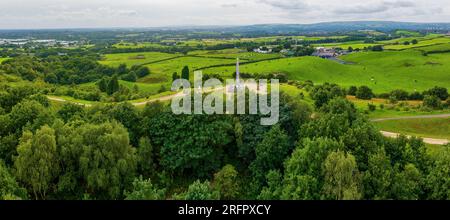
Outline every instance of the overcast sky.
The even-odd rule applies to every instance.
[[[380,20],[427,22],[450,22],[450,0],[367,0],[363,1],[357,0],[0,0],[0,29],[43,28],[82,28],[105,27],[150,27],[196,25],[240,25],[270,23],[310,23],[332,21]]]

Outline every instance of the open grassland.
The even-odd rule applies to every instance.
[[[365,43],[362,41],[349,41],[351,42],[335,43],[316,44],[313,44],[313,46],[318,47],[337,48],[347,49],[350,47],[352,47],[354,49],[362,49],[375,46],[377,45],[381,45],[382,44],[370,43]]]
[[[141,82],[151,83],[156,82],[167,82],[171,81],[172,73],[177,72],[180,76],[181,71],[184,66],[188,66],[191,71],[192,72],[198,69],[214,65],[233,64],[237,61],[233,59],[210,58],[208,57],[196,57],[186,56],[182,57],[146,65],[151,71],[150,75],[139,80]]]
[[[422,137],[439,138],[450,139],[450,118],[430,118],[426,119],[407,119],[387,121],[374,122],[375,126],[379,128],[380,130],[393,132]]]
[[[375,93],[388,92],[397,89],[403,89],[409,91],[422,91],[436,86],[440,86],[450,88],[450,53],[423,55],[418,51],[388,51],[384,52],[364,52],[356,53],[340,57],[344,60],[355,64],[340,64],[334,61],[313,57],[301,57],[264,61],[245,65],[241,65],[241,72],[246,73],[258,74],[277,73],[284,73],[288,75],[289,79],[302,81],[307,80],[311,80],[315,83],[331,82],[346,87],[353,85],[357,86],[366,85],[373,89]],[[229,78],[235,71],[233,66],[224,67],[210,68],[203,71],[206,73],[215,73]]]
[[[242,61],[256,61],[269,59],[278,58],[282,57],[282,55],[277,53],[267,54],[258,53],[252,52],[247,52],[246,50],[234,49],[224,49],[226,50],[222,50],[200,51],[194,51],[189,53],[189,55],[205,57],[218,58],[230,59],[234,59],[238,58]]]
[[[437,38],[445,37],[445,35],[439,34],[428,34],[428,35],[421,37],[405,37],[397,38],[389,40],[383,41],[379,41],[376,43],[385,44],[395,44],[397,43],[402,44],[407,41],[410,42],[415,39],[419,41],[425,40],[429,40]]]
[[[300,98],[301,99],[307,103],[312,105],[314,102],[311,98],[308,92],[304,89],[300,89],[293,85],[286,84],[282,83],[284,84],[280,84],[280,91],[285,93],[293,98],[298,99]]]
[[[148,42],[132,43],[126,42],[122,42],[120,43],[114,44],[113,47],[120,49],[134,49],[150,47],[162,48],[167,47],[167,46],[156,43]]]
[[[433,45],[446,44],[450,43],[450,37],[441,37],[432,39],[424,40],[419,40],[417,44],[413,44],[405,45],[402,43],[400,43],[396,45],[388,45],[384,46],[385,49],[390,50],[401,50],[405,49],[422,47],[429,46]]]
[[[429,46],[417,48],[414,49],[416,50],[428,53],[439,53],[450,52],[450,43],[445,43],[447,44],[441,44]]]
[[[102,64],[115,67],[119,66],[121,64],[125,64],[129,67],[133,66],[134,65],[140,65],[167,59],[175,57],[180,56],[180,54],[174,54],[154,52],[143,52],[141,53],[128,53],[108,54],[104,55],[103,59],[99,62]]]
[[[415,37],[419,37],[423,35],[422,34],[418,32],[414,31],[403,30],[399,30],[395,32],[396,35],[409,36]]]

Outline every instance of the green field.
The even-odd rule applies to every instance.
[[[234,59],[211,58],[207,57],[196,57],[186,56],[182,57],[146,65],[151,71],[150,75],[139,80],[140,82],[153,83],[157,82],[158,83],[171,81],[172,73],[177,72],[180,76],[181,71],[184,66],[188,66],[192,72],[200,68],[207,67],[213,65],[229,64],[233,64],[237,61]]]
[[[248,52],[244,50],[236,49],[225,49],[227,50],[223,50],[201,51],[194,51],[189,53],[189,55],[199,56],[204,57],[217,58],[234,59],[238,58],[242,61],[256,61],[269,59],[278,58],[282,57],[282,55],[277,53],[267,54],[258,53],[252,52]]]
[[[313,46],[318,47],[324,47],[331,48],[329,47],[338,48],[347,49],[350,47],[352,47],[354,49],[362,49],[375,46],[377,45],[381,45],[382,44],[369,43],[365,43],[362,41],[351,41],[353,42],[335,43],[318,44],[314,44]]]
[[[418,32],[414,31],[403,30],[399,30],[395,32],[396,35],[409,36],[415,37],[419,37],[422,35]]]
[[[134,65],[140,65],[152,62],[154,62],[171,58],[176,57],[181,55],[179,54],[173,54],[154,52],[144,52],[140,53],[128,53],[108,54],[104,55],[103,59],[99,62],[102,64],[115,67],[119,66],[121,64],[125,64],[130,67]]]
[[[388,121],[374,122],[375,126],[381,130],[411,135],[422,137],[450,139],[450,118],[429,118],[427,119],[410,119],[396,120]]]
[[[405,45],[401,43],[397,45],[388,45],[384,46],[385,49],[390,50],[401,50],[405,49],[422,47],[427,46],[442,44],[446,44],[450,43],[450,38],[448,37],[438,37],[440,38],[436,38],[427,40],[419,40],[417,44],[413,44]]]
[[[417,48],[414,49],[417,50],[429,53],[437,53],[450,52],[450,43],[445,43],[447,44],[441,44],[429,46]]]
[[[315,83],[333,82],[346,87],[353,85],[366,85],[372,88],[376,93],[389,92],[395,89],[404,89],[410,91],[416,90],[421,91],[437,86],[442,86],[450,89],[450,79],[449,75],[450,71],[450,53],[438,54],[432,54],[424,57],[420,51],[387,51],[385,52],[364,52],[356,53],[341,57],[344,60],[356,64],[340,64],[334,61],[313,57],[302,57],[265,61],[245,65],[241,65],[241,72],[248,73],[257,73],[261,74],[268,73],[284,73],[288,75],[289,79],[302,81],[307,80],[311,80]],[[234,73],[234,66],[223,67],[211,68],[204,70],[205,73],[214,73],[229,77]]]

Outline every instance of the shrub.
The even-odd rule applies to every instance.
[[[369,103],[368,102],[368,107],[369,111],[371,111],[372,112],[376,110],[376,105]]]
[[[435,96],[427,95],[424,98],[423,102],[423,106],[426,107],[434,109],[437,109],[441,107],[441,102],[439,98]]]
[[[409,100],[423,100],[423,98],[424,98],[422,94],[418,92],[414,92],[409,95]]]
[[[431,96],[435,96],[442,100],[442,101],[446,100],[449,96],[448,91],[446,88],[442,87],[439,87],[437,86],[433,88],[424,92],[424,96],[427,95]]]
[[[373,96],[374,96],[372,91],[369,87],[365,86],[360,86],[362,87],[359,87],[356,93],[356,98],[365,100],[369,100],[373,98]]]
[[[390,94],[390,99],[401,100],[408,100],[409,96],[408,92],[407,92],[403,90],[397,89],[398,90],[393,90]]]
[[[357,90],[358,90],[356,86],[350,86],[347,93],[349,95],[355,96],[357,92]]]

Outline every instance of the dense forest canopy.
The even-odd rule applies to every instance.
[[[49,103],[38,88],[20,87],[6,87],[0,95],[1,105],[0,150],[2,182],[0,192],[3,199],[188,199],[449,199],[448,182],[450,159],[449,147],[433,156],[426,152],[425,144],[419,139],[402,137],[395,139],[384,138],[369,122],[365,116],[357,112],[353,104],[339,96],[322,99],[318,111],[312,119],[312,108],[303,102],[283,95],[280,105],[280,123],[269,127],[259,125],[257,115],[234,116],[230,115],[173,115],[167,105],[159,102],[148,104],[142,111],[129,104],[100,105],[88,108],[68,103],[58,107]],[[323,93],[340,90],[336,85],[318,88]]]

